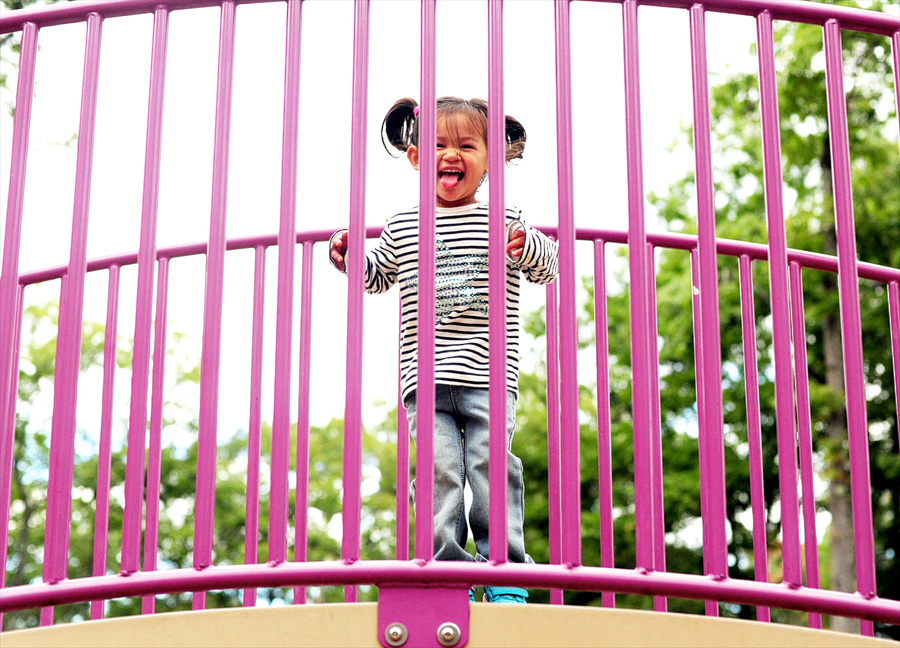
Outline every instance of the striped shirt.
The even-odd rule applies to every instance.
[[[441,384],[489,388],[488,219],[488,203],[481,202],[461,207],[436,209],[435,293],[435,382]],[[382,293],[399,281],[401,293],[401,393],[404,401],[417,387],[418,266],[418,207],[396,214],[389,218],[376,248],[366,254],[365,288],[368,293]],[[546,284],[554,280],[558,271],[557,244],[538,231],[525,225],[517,208],[506,207],[507,232],[512,228],[522,228],[526,235],[522,255],[516,259],[506,256],[507,291],[507,388],[518,394],[520,314],[519,310],[520,274],[533,283]]]

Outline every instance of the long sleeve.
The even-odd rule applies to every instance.
[[[521,256],[514,262],[528,281],[538,284],[547,284],[552,282],[558,274],[558,244],[539,231],[519,221],[522,225],[525,235],[525,241]]]
[[[398,274],[398,267],[396,249],[391,233],[390,224],[382,231],[378,246],[366,254],[365,288],[366,292],[375,294],[385,292],[396,283]]]

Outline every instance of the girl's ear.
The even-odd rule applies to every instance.
[[[419,166],[419,161],[418,150],[416,146],[412,145],[408,147],[406,153],[407,157],[411,165],[414,169],[418,170]]]

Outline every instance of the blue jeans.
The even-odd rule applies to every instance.
[[[489,559],[489,483],[489,389],[436,384],[434,446],[435,477],[434,484],[434,559],[439,560],[466,561]],[[510,562],[532,562],[525,552],[523,527],[524,511],[524,487],[522,461],[510,451],[515,428],[515,394],[507,391],[507,508],[508,558]],[[468,530],[465,517],[464,490],[467,479],[473,495],[468,522],[471,527],[478,556],[473,556],[465,550]],[[416,392],[407,397],[407,416],[411,437],[416,440]],[[415,480],[413,480],[411,497],[415,498]]]

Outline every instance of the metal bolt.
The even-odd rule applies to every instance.
[[[386,642],[391,646],[395,647],[402,646],[407,641],[408,635],[407,628],[402,623],[396,622],[387,626],[384,634]]]
[[[438,642],[443,646],[450,647],[457,645],[461,637],[461,632],[459,627],[455,623],[449,622],[445,622],[438,628],[437,635]]]

